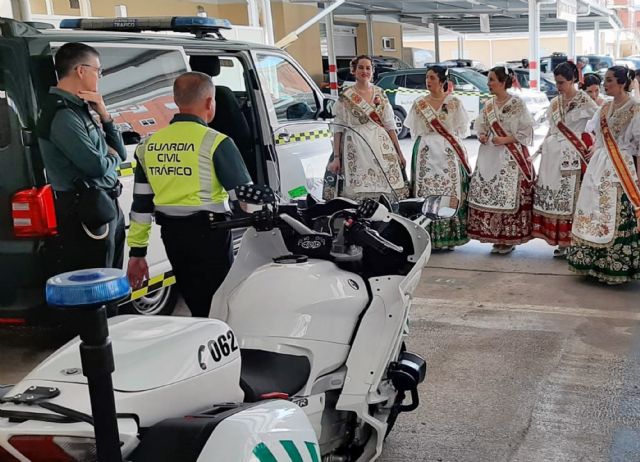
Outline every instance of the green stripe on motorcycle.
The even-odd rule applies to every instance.
[[[253,449],[253,453],[260,462],[277,462],[277,460],[268,448],[264,443],[260,443]]]
[[[319,462],[319,457],[318,452],[317,452],[315,443],[311,442],[305,442],[305,444],[308,450],[312,460],[312,462]]]
[[[302,456],[296,447],[294,442],[290,440],[281,440],[280,443],[284,448],[291,459],[291,462],[303,462]]]

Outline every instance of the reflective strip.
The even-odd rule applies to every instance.
[[[129,302],[127,301],[135,300],[160,289],[174,284],[177,282],[172,270],[151,278],[151,279],[144,281],[143,286],[139,289],[133,291],[128,299],[124,303]]]
[[[280,145],[287,144],[295,142],[308,141],[317,139],[328,138],[332,136],[331,130],[327,129],[320,129],[304,132],[295,133],[290,135],[278,134],[275,139],[276,145]]]
[[[156,205],[155,210],[170,216],[182,217],[191,215],[195,213],[204,211],[218,213],[225,213],[229,211],[224,203],[219,204],[205,204],[198,206],[186,206],[164,205]]]
[[[135,183],[134,185],[133,194],[149,195],[154,194],[150,184],[146,183]]]
[[[131,211],[130,214],[130,220],[141,224],[151,224],[152,220],[152,214],[150,213],[143,213]]]
[[[213,148],[218,136],[216,132],[207,129],[200,146],[199,157],[199,174],[200,188],[199,195],[201,202],[206,203],[212,201],[213,189],[212,183],[213,169],[213,160],[212,156]]]
[[[119,167],[116,170],[117,174],[122,177],[125,176],[130,176],[134,175],[137,162],[135,161],[131,161],[133,162],[127,162],[121,163]]]

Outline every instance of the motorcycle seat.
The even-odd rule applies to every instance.
[[[241,372],[240,385],[245,394],[245,402],[254,402],[260,400],[263,395],[274,392],[285,393],[291,396],[302,389],[308,380],[311,367],[307,357],[252,349],[241,349]]]

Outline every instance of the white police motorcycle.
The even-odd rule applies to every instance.
[[[127,296],[130,289],[124,275],[116,270],[84,270],[53,277],[46,286],[49,304],[67,309],[77,321],[80,337],[63,346],[16,385],[0,391],[0,462],[89,461],[176,462],[371,461],[380,456],[384,440],[400,412],[415,410],[419,402],[417,387],[425,379],[426,365],[422,358],[405,350],[404,340],[412,296],[432,247],[424,227],[429,220],[456,212],[448,197],[431,197],[424,201],[397,201],[388,187],[383,200],[358,203],[340,198],[323,203],[309,199],[303,204],[277,204],[270,189],[250,186],[237,189],[238,198],[261,206],[253,215],[216,225],[231,228],[248,227],[230,273],[214,297],[209,319],[170,317],[119,316],[106,321],[106,306]]]

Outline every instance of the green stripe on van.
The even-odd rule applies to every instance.
[[[268,448],[264,443],[260,443],[253,449],[253,453],[257,458],[261,462],[278,462],[274,456]]]

